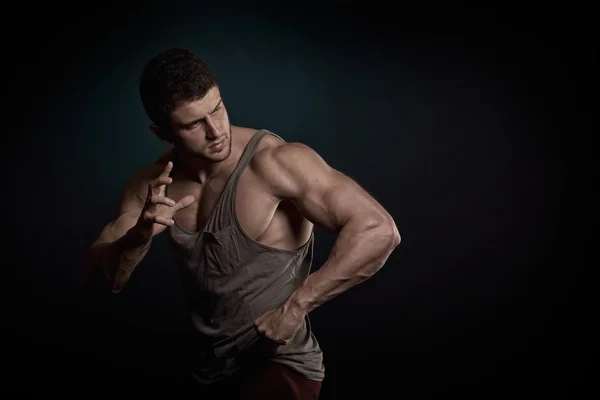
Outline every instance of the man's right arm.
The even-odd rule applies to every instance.
[[[140,229],[138,224],[145,200],[142,194],[149,181],[147,171],[143,170],[134,176],[126,186],[120,204],[117,218],[105,226],[99,236],[89,248],[86,253],[84,273],[84,283],[88,280],[95,269],[102,268],[113,293],[117,293],[122,290],[136,267],[143,259],[148,252],[152,238],[147,229]]]

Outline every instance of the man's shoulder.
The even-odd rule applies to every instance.
[[[267,134],[262,140],[252,159],[253,166],[262,169],[267,168],[269,171],[273,165],[283,161],[287,164],[293,164],[297,162],[302,162],[297,157],[303,153],[310,152],[314,152],[309,146],[301,142],[289,142],[284,140],[278,136]]]
[[[257,178],[264,182],[266,187],[271,191],[276,194],[283,191],[288,192],[295,183],[298,174],[302,174],[310,170],[314,151],[307,145],[301,142],[287,142],[277,136],[270,135],[266,135],[262,140],[250,163],[251,168]]]
[[[273,158],[280,147],[290,144],[278,136],[269,131],[269,133],[265,134],[260,140],[250,162],[250,167],[257,172],[261,174],[269,171],[272,166]]]

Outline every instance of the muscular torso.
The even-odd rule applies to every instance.
[[[280,201],[268,193],[268,185],[253,166],[252,160],[239,178],[236,196],[236,214],[241,227],[248,236],[260,243],[267,246],[285,250],[294,250],[304,245],[311,235],[312,224],[303,217],[294,205],[286,201]],[[232,133],[234,147],[230,157],[234,157],[225,169],[202,184],[190,178],[188,174],[180,169],[174,170],[171,176],[174,182],[168,186],[167,193],[169,197],[176,201],[190,194],[196,198],[196,202],[190,206],[177,212],[174,218],[180,226],[191,232],[202,230],[221,194],[246,145],[256,130],[235,127]],[[268,150],[268,146],[276,146],[282,143],[280,139],[267,134],[261,141],[255,154]],[[163,161],[159,159],[157,167],[162,168]]]

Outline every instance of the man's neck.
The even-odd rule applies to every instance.
[[[220,162],[212,162],[197,158],[191,157],[178,151],[177,156],[177,161],[179,162],[181,170],[192,179],[202,184],[218,175],[224,171],[227,170],[230,165],[231,160],[231,156],[225,160]]]

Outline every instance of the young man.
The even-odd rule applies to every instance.
[[[308,315],[312,310],[376,273],[400,241],[399,233],[391,216],[359,185],[331,167],[309,147],[296,143],[288,143],[269,131],[232,126],[215,77],[208,67],[189,50],[171,49],[153,58],[144,69],[140,85],[141,100],[152,123],[150,128],[160,140],[172,146],[170,151],[132,177],[124,190],[118,215],[103,230],[87,252],[86,277],[97,266],[101,266],[114,294],[122,290],[136,267],[148,252],[153,237],[166,231],[176,257],[197,343],[190,351],[194,362],[193,376],[202,390],[222,397],[224,392],[238,394],[239,398],[314,399],[318,397],[324,375],[322,351],[310,327]],[[311,275],[313,223],[338,234],[327,262]]]

